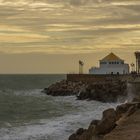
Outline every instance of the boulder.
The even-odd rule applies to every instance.
[[[80,128],[76,131],[76,135],[82,135],[86,130],[82,128]]]
[[[112,108],[110,109],[108,109],[103,112],[103,116],[101,121],[96,125],[94,133],[97,135],[104,135],[108,133],[113,129],[115,128],[116,124],[116,113],[114,109]]]
[[[100,120],[94,120],[89,124],[91,125],[95,125],[95,126],[99,124]]]
[[[86,132],[86,129],[80,128],[75,132],[77,133],[72,134],[69,138],[69,140],[81,140],[80,137],[82,135]]]
[[[127,103],[120,105],[119,104],[116,108],[117,119],[118,121],[120,117],[121,118],[123,116],[128,116],[132,114],[139,108],[140,108],[140,102],[130,102],[132,103]]]
[[[78,81],[80,82],[73,82],[65,80],[58,82],[54,84],[53,84],[47,88],[43,88],[45,89],[42,91],[48,95],[57,96],[64,96],[77,95],[77,99],[82,100],[88,99],[89,100],[95,100],[105,102],[113,102],[117,101],[117,98],[121,96],[125,96],[127,94],[126,91],[126,82],[118,80],[114,79],[116,80],[107,80],[98,82],[90,83],[85,83]]]
[[[128,110],[125,115],[127,117],[131,115],[137,110],[137,106],[135,105],[133,106],[131,106]]]
[[[81,82],[73,82],[65,80],[61,80],[63,81],[58,82],[54,84],[53,84],[47,88],[44,88],[44,90],[42,92],[46,93],[47,95],[56,96],[65,96],[76,95],[81,89],[82,88],[86,85],[85,84]]]
[[[116,119],[116,113],[114,109],[107,109],[109,110],[105,110],[103,113],[103,115],[102,120],[93,120],[89,126],[87,130],[82,128],[79,129],[75,132],[77,133],[72,134],[69,138],[69,140],[101,140],[103,135],[108,133],[113,129],[115,128],[116,124],[115,125]]]
[[[128,103],[117,106],[116,110],[117,118],[116,124],[119,126],[123,124],[122,123],[125,121],[123,120],[127,120],[125,119],[134,113],[139,109],[140,109],[140,102],[130,102],[132,103]]]
[[[103,112],[103,116],[101,120],[93,120],[90,124],[87,130],[82,128],[79,129],[75,132],[77,133],[72,134],[69,138],[69,140],[102,140],[114,129],[118,124],[118,127],[123,124],[123,123],[126,119],[126,117],[128,117],[134,113],[139,109],[140,109],[140,102],[130,102],[132,103],[128,103],[117,106],[116,111],[112,108],[108,109]],[[119,115],[119,119],[118,117]]]
[[[78,138],[76,134],[72,134],[69,138],[68,140],[78,140]]]
[[[122,117],[124,113],[126,113],[131,105],[132,104],[126,103],[125,104],[119,105],[116,107],[116,110],[117,120],[121,117]]]
[[[134,102],[140,102],[140,96],[138,96],[136,97],[131,101]]]
[[[127,82],[121,81],[120,83],[120,79],[118,82],[117,80],[113,81],[112,80],[110,81],[106,81],[98,82],[89,84],[83,88],[85,89],[81,91],[80,91],[77,97],[77,99],[82,100],[88,99],[89,100],[95,100],[105,102],[113,102],[117,101],[117,99],[121,96],[125,96],[127,95],[126,88],[127,90],[126,83]]]

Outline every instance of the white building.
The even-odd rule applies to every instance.
[[[129,72],[129,64],[124,63],[124,60],[120,58],[113,53],[111,52],[110,54],[105,57],[101,60],[98,62],[100,63],[99,67],[92,67],[90,70],[89,68],[89,73],[92,74],[128,74]]]

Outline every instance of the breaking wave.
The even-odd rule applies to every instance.
[[[36,112],[36,116],[38,116],[38,117],[35,121],[34,119],[34,115],[31,113],[34,113],[30,107],[30,104],[28,102],[24,105],[24,109],[29,108],[31,109],[30,114],[29,116],[32,117],[29,123],[24,120],[20,120],[20,124],[16,125],[15,126],[16,122],[11,122],[7,120],[5,123],[5,127],[1,127],[0,132],[0,140],[29,140],[27,139],[34,140],[67,140],[69,135],[79,128],[85,126],[85,128],[88,126],[91,120],[101,118],[102,112],[104,110],[110,107],[114,107],[118,104],[101,103],[96,101],[78,101],[74,96],[66,97],[54,97],[39,95],[40,93],[41,95],[40,90],[35,90],[30,93],[26,91],[25,90],[25,94],[23,91],[18,93],[17,92],[13,95],[20,96],[24,100],[28,100],[28,98],[30,98],[32,105],[33,108],[37,101],[41,103],[37,104],[40,105],[44,103],[42,102],[48,102],[44,105],[46,105],[46,110],[42,110],[42,108],[38,109],[43,111],[41,112]],[[47,112],[43,117],[37,114],[38,113],[44,114],[44,111]],[[22,115],[27,115],[26,113]],[[35,102],[32,101],[35,100]]]

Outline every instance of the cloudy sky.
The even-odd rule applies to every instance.
[[[78,72],[78,63],[79,58],[85,62],[85,73],[90,66],[94,66],[98,64],[98,59],[100,59],[112,51],[126,60],[126,62],[130,63],[134,61],[133,51],[140,50],[140,0],[0,0],[0,73],[61,73]]]

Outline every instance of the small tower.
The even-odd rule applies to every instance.
[[[131,71],[132,73],[135,72],[135,64],[133,63],[131,63]]]
[[[83,74],[83,68],[84,64],[80,59],[79,61],[79,74]]]
[[[139,73],[140,73],[140,52],[136,51],[138,52],[135,52],[136,62],[136,72]]]

